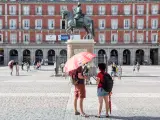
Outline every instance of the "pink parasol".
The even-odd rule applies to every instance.
[[[74,70],[83,65],[91,61],[96,55],[88,52],[83,52],[79,53],[70,58],[66,63],[64,67],[64,71],[65,73],[69,73],[69,72]]]

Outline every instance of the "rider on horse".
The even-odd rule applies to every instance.
[[[82,12],[81,5],[78,1],[78,5],[74,10],[75,17],[74,15],[74,20],[75,26],[77,21],[80,17],[84,16],[84,14]]]

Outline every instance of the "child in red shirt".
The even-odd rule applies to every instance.
[[[97,82],[98,86],[97,90],[97,94],[99,101],[98,115],[96,117],[100,118],[102,109],[103,100],[104,98],[106,110],[106,117],[109,117],[108,111],[109,107],[109,93],[105,91],[102,87],[103,79],[103,75],[105,72],[106,67],[105,63],[100,63],[98,66],[100,71],[97,76]]]

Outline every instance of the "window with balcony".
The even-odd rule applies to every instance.
[[[118,19],[111,19],[111,28],[114,29],[118,29]]]
[[[144,19],[137,19],[137,29],[143,29],[144,27]]]
[[[111,43],[114,44],[118,42],[118,37],[117,33],[115,33],[111,35]]]
[[[124,5],[124,14],[126,15],[130,15],[131,10],[131,6],[129,5]]]
[[[0,43],[3,43],[3,36],[4,35],[0,34]]]
[[[36,19],[35,24],[35,29],[42,29],[42,19]]]
[[[23,29],[29,29],[30,27],[30,20],[28,19],[24,19],[23,22]]]
[[[100,33],[99,36],[99,42],[100,44],[104,44],[105,42],[105,34]]]
[[[30,10],[29,6],[23,6],[23,15],[29,15]]]
[[[36,14],[37,15],[42,15],[42,6],[36,6],[36,12],[35,10]]]
[[[0,5],[0,15],[2,15],[2,5]]]
[[[11,33],[10,36],[10,40],[11,44],[16,44],[17,42],[17,34]]]
[[[105,19],[100,19],[99,22],[99,29],[105,29]]]
[[[48,15],[54,15],[55,11],[55,10],[54,6],[48,6]]]
[[[151,42],[153,43],[157,43],[158,41],[158,34],[154,33],[151,35]]]
[[[37,43],[41,43],[42,41],[42,34],[36,34],[36,41]]]
[[[137,43],[143,43],[144,39],[144,35],[140,33],[137,33]]]
[[[86,15],[92,15],[93,13],[93,6],[88,6],[87,4],[86,9]]]
[[[65,11],[67,10],[67,6],[65,5],[61,5],[60,8],[60,12]]]
[[[10,19],[10,21],[9,28],[12,29],[16,29],[17,23],[16,24],[16,19]]]
[[[118,13],[118,6],[116,5],[112,5],[111,7],[112,15],[117,15]]]
[[[10,5],[9,8],[9,14],[12,15],[16,15],[16,6],[14,5]]]
[[[23,42],[24,44],[28,44],[30,40],[29,34],[24,34],[23,37]]]
[[[55,23],[53,19],[49,19],[48,22],[48,29],[54,29]]]
[[[130,34],[129,33],[125,33],[124,36],[124,43],[130,43]]]
[[[157,29],[158,27],[158,19],[152,19],[151,22],[151,28],[153,29]]]
[[[129,29],[130,27],[130,19],[124,19],[124,29]]]
[[[105,15],[105,6],[99,6],[99,15]]]
[[[144,5],[137,5],[137,14],[139,15],[143,15],[144,13]]]
[[[4,28],[3,27],[3,23],[1,18],[0,20],[0,29]]]
[[[152,14],[158,14],[158,5],[152,5],[151,10],[152,10]]]

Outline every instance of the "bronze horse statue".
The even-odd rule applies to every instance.
[[[79,29],[84,28],[87,33],[83,38],[86,38],[88,35],[90,39],[93,39],[95,35],[94,30],[94,23],[92,19],[84,15],[81,16],[76,22],[75,24],[74,19],[74,18],[72,13],[66,10],[65,10],[61,12],[62,18],[63,19],[67,21],[67,26],[66,33],[69,34],[70,30],[72,35],[74,29]]]

